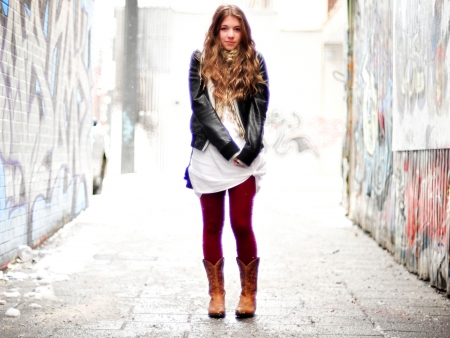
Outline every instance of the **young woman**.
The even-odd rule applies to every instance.
[[[209,282],[209,293],[211,297],[208,312],[210,317],[225,317],[225,296],[223,270],[224,263],[221,240],[224,223],[224,198],[228,190],[231,227],[235,237],[237,246],[237,262],[240,270],[241,286],[241,295],[236,311],[237,317],[250,317],[254,315],[256,307],[257,278],[259,261],[254,233],[252,227],[252,217],[253,199],[259,188],[259,181],[265,173],[265,161],[261,151],[263,147],[263,131],[269,97],[268,80],[265,63],[262,55],[255,51],[249,24],[242,10],[232,4],[218,7],[214,15],[204,43],[204,52],[195,51],[192,56],[189,75],[192,115],[190,124],[193,150],[187,177],[200,200],[203,218],[203,261]]]

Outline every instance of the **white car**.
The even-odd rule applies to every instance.
[[[92,162],[93,184],[93,194],[97,194],[101,193],[102,189],[103,180],[105,176],[107,167],[108,159],[109,143],[109,138],[108,131],[109,125],[101,125],[98,121],[94,119],[93,121],[92,134]]]

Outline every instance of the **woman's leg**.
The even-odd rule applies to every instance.
[[[202,209],[203,221],[203,249],[204,259],[214,264],[223,257],[221,238],[224,224],[224,201],[225,191],[207,194],[202,194],[200,200]]]
[[[225,297],[223,267],[224,263],[222,249],[221,241],[224,219],[224,199],[225,191],[209,194],[202,194],[200,199],[202,208],[203,222],[203,248],[204,258],[203,263],[206,271],[209,284],[209,294],[211,298],[208,309],[208,316],[215,318],[223,318],[225,315]]]
[[[254,316],[256,309],[256,302],[257,284],[259,260],[257,256],[257,248],[254,233],[252,227],[252,215],[253,201],[256,191],[255,179],[252,175],[250,178],[241,184],[229,190],[230,200],[230,215],[232,228],[236,239],[238,256],[237,261],[240,272],[241,288],[241,293],[238,305],[235,312],[237,317],[242,318]]]
[[[230,213],[231,226],[236,240],[238,258],[246,265],[253,261],[257,256],[257,246],[252,226],[252,217],[253,201],[256,191],[255,177],[251,176],[249,179],[237,186],[229,189]]]

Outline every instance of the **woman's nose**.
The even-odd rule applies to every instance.
[[[228,32],[228,37],[230,38],[234,38],[234,32],[231,28]]]

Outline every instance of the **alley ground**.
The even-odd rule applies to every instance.
[[[339,192],[316,188],[299,192],[295,187],[285,190],[269,189],[257,195],[254,222],[261,259],[257,314],[253,319],[238,320],[233,316],[239,293],[239,279],[233,239],[228,225],[224,234],[225,272],[227,317],[220,320],[207,318],[207,282],[201,256],[201,217],[198,201],[192,192],[161,177],[146,178],[142,175],[134,174],[108,179],[102,195],[93,197],[89,208],[36,251],[38,264],[15,263],[0,282],[0,298],[7,302],[0,306],[0,337],[228,337],[359,337],[368,336],[391,337],[450,337],[450,300],[394,262],[392,256],[381,248],[367,235],[348,220],[337,202]],[[6,317],[5,313],[11,306],[21,311],[20,317]]]

